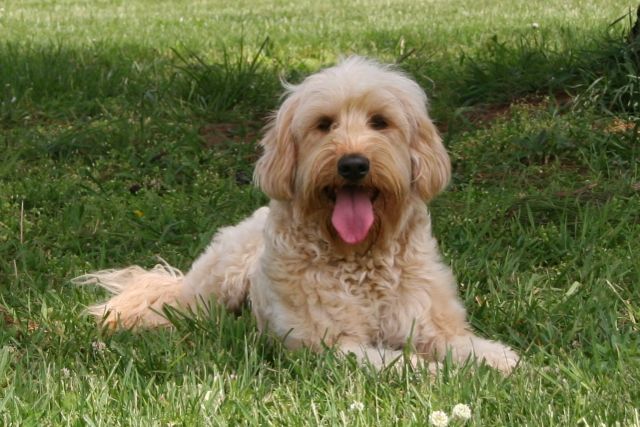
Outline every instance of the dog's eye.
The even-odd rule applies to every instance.
[[[316,129],[317,129],[322,132],[329,132],[332,128],[334,121],[332,118],[328,117],[325,116],[320,119],[316,125]]]
[[[388,128],[389,124],[385,117],[381,116],[383,115],[375,114],[377,115],[374,115],[370,118],[369,125],[372,129],[377,130],[383,130]]]

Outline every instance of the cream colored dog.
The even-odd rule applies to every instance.
[[[240,224],[220,230],[186,275],[166,265],[146,271],[138,267],[98,272],[78,278],[81,283],[99,283],[116,295],[105,303],[90,308],[90,312],[114,328],[152,327],[169,324],[162,314],[163,305],[190,308],[212,297],[229,310],[238,310],[248,297],[260,330],[279,336],[290,349],[305,346],[319,352],[330,345],[344,354],[354,353],[358,359],[380,368],[402,357],[404,347],[410,344],[411,362],[440,360],[450,351],[454,361],[461,362],[474,357],[506,373],[518,363],[518,355],[505,345],[475,336],[465,320],[465,311],[456,294],[456,284],[450,268],[442,262],[431,228],[429,213],[425,204],[447,185],[450,175],[450,161],[437,131],[427,114],[426,97],[419,85],[397,70],[355,56],[305,79],[301,84],[287,86],[286,98],[270,124],[261,143],[265,151],[256,166],[255,181],[271,199],[270,206],[261,208]]]

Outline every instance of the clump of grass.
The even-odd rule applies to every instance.
[[[521,100],[537,102],[544,97],[562,98],[562,103],[571,98],[573,108],[593,108],[605,114],[623,113],[632,118],[637,118],[640,108],[640,40],[628,38],[630,25],[623,25],[623,16],[588,38],[579,36],[568,30],[561,31],[561,37],[548,35],[535,29],[519,36],[514,40],[495,34],[486,41],[484,48],[460,54],[458,66],[448,75],[449,85],[435,93],[436,110],[444,109],[444,116],[451,116],[455,120],[474,110],[506,106]]]
[[[579,69],[582,79],[585,83],[578,85],[577,89],[582,89],[576,100],[576,106],[592,106],[603,112],[613,115],[621,113],[637,121],[640,113],[640,39],[636,38],[628,40],[622,37],[608,37],[605,41],[605,49],[600,52],[593,52],[592,61],[583,65]]]
[[[265,110],[272,106],[278,86],[276,74],[265,65],[265,52],[271,40],[267,37],[253,54],[248,53],[243,39],[240,40],[239,47],[230,51],[226,46],[222,46],[222,61],[210,63],[200,55],[194,52],[182,53],[173,49],[180,63],[178,67],[186,82],[184,98],[202,112],[218,117],[222,114],[230,111],[240,106]]]
[[[568,135],[566,130],[562,128],[559,124],[554,123],[550,126],[542,129],[538,129],[534,132],[516,138],[513,142],[516,147],[515,153],[515,157],[520,161],[527,164],[532,163],[546,163],[565,154],[574,151],[577,145],[576,141]]]
[[[475,54],[461,54],[460,61],[463,70],[459,83],[463,90],[458,91],[459,97],[457,104],[464,106],[479,104],[501,104],[533,94],[551,93],[565,87],[567,82],[572,78],[572,65],[574,58],[562,51],[542,34],[532,33],[522,36],[513,44],[502,40],[496,35],[490,38],[483,49],[478,50]]]

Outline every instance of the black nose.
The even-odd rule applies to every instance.
[[[349,181],[356,182],[365,177],[369,170],[369,160],[364,156],[356,154],[342,156],[338,162],[338,172],[340,176]]]

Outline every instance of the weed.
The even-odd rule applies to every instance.
[[[253,55],[246,57],[244,39],[240,41],[238,49],[231,53],[226,46],[222,46],[222,61],[218,63],[208,63],[194,52],[190,52],[186,55],[173,51],[181,63],[177,68],[185,75],[188,85],[188,89],[185,99],[214,118],[219,118],[221,114],[232,110],[241,105],[246,109],[258,105],[269,104],[276,96],[278,84],[274,77],[277,73],[272,70],[267,69],[263,58],[265,50],[270,42],[267,36]]]

